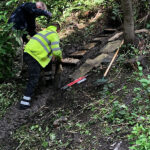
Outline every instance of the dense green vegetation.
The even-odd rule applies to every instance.
[[[16,38],[16,33],[10,33],[11,31],[11,25],[8,25],[7,22],[11,13],[12,13],[14,9],[22,3],[23,2],[16,0],[11,0],[6,2],[5,1],[0,4],[1,9],[0,14],[1,27],[0,32],[1,32],[0,39],[0,67],[2,70],[0,73],[0,79],[6,79],[7,77],[11,77],[15,74],[12,74],[16,71],[12,69],[13,65],[12,65],[17,49],[17,43],[19,42],[18,35],[23,33],[17,33],[17,37]],[[42,1],[45,2],[49,10],[52,12],[53,16],[52,20],[50,21],[58,21],[60,22],[65,21],[65,18],[70,15],[71,12],[75,11],[79,11],[79,10],[83,11],[91,9],[95,6],[101,3],[104,0],[100,1],[94,0],[91,6],[91,0],[85,0],[87,1],[81,0],[83,1],[79,0],[73,1],[75,0],[69,0],[71,1],[66,0],[60,1],[62,0],[56,1],[54,0],[49,3],[48,1]],[[45,17],[41,17],[37,18],[37,20],[42,26],[48,22],[45,19]],[[24,2],[28,2],[30,1],[26,1]],[[44,23],[43,25],[41,24]],[[14,40],[15,38],[15,42]]]
[[[118,25],[122,23],[123,17],[121,9],[121,6],[119,1],[111,0],[107,1],[101,0],[68,0],[70,1],[66,0],[61,1],[61,0],[57,1],[53,0],[50,2],[43,0],[47,4],[48,10],[52,11],[53,17],[51,21],[55,21],[64,22],[66,17],[67,17],[73,12],[81,11],[82,12],[93,9],[95,7],[99,6],[100,4],[104,6],[109,15],[108,19],[111,23],[114,22],[118,21]],[[12,61],[14,58],[15,52],[17,48],[16,47],[16,42],[12,39],[14,39],[15,34],[10,34],[11,28],[12,27],[7,24],[8,19],[10,15],[16,7],[22,3],[22,1],[15,0],[11,0],[6,2],[4,0],[0,5],[1,9],[0,13],[1,29],[0,28],[1,35],[0,40],[1,38],[0,48],[1,46],[0,53],[0,68],[2,68],[2,70],[0,73],[0,78],[7,77],[13,76]],[[149,7],[148,0],[141,0],[143,1],[138,1],[138,3],[135,2],[134,8],[135,14],[135,21],[137,21],[136,27],[137,26],[143,26],[143,23],[145,27],[150,28],[150,24],[149,19],[145,16],[148,15]],[[41,17],[37,19],[39,23],[46,23],[45,17]],[[2,71],[5,67],[6,71]],[[24,1],[29,3],[29,0]],[[141,18],[142,16],[146,18],[142,18],[142,21]],[[6,61],[10,60],[8,61],[6,66]]]
[[[65,134],[74,133],[78,133],[84,137],[87,141],[92,139],[95,146],[98,145],[99,140],[98,136],[94,135],[94,127],[99,131],[101,127],[101,133],[106,137],[111,139],[111,142],[119,139],[128,140],[130,149],[139,150],[150,150],[150,81],[149,68],[147,65],[145,70],[139,61],[137,64],[137,69],[128,74],[128,70],[125,69],[123,63],[127,58],[134,58],[141,54],[141,50],[136,45],[128,45],[127,47],[123,47],[122,51],[125,51],[118,59],[118,67],[112,68],[112,75],[116,75],[123,70],[128,76],[121,75],[125,82],[116,88],[117,86],[117,82],[105,85],[102,90],[96,91],[98,93],[87,93],[96,96],[91,98],[91,102],[84,105],[84,106],[76,116],[72,117],[72,110],[60,108],[49,114],[52,119],[47,118],[40,123],[35,120],[23,126],[14,133],[12,138],[19,143],[18,148],[25,149],[45,149],[49,148],[53,149],[65,149],[72,143],[71,139],[66,140]],[[0,3],[1,10],[0,11],[0,83],[1,81],[0,90],[0,117],[2,117],[10,106],[19,100],[22,91],[18,91],[18,86],[22,88],[24,86],[15,82],[9,84],[9,80],[16,76],[16,71],[13,65],[17,50],[20,46],[20,40],[16,34],[23,34],[21,33],[15,33],[11,31],[11,25],[6,24],[11,13],[23,1],[14,0],[10,0],[6,2],[4,1]],[[48,10],[52,11],[53,17],[51,21],[57,21],[64,25],[67,17],[72,13],[78,12],[82,13],[89,10],[97,9],[103,8],[105,13],[102,18],[106,17],[108,22],[113,22],[115,26],[120,26],[123,21],[123,16],[120,1],[118,0],[52,0],[50,1],[42,0],[47,4]],[[150,19],[148,19],[150,7],[148,0],[134,0],[133,3],[134,9],[135,29],[144,28],[150,29]],[[66,123],[62,124],[59,130],[55,129],[52,124],[53,124],[54,120],[58,119],[62,116],[66,116],[71,119]],[[146,41],[144,47],[143,54],[148,54],[148,50],[150,47],[149,39],[147,34],[143,35],[138,34],[138,38],[142,41],[143,38]],[[36,22],[44,27],[47,26],[47,22],[44,17],[39,17]],[[86,115],[87,110],[89,117],[88,121],[77,120],[79,115]],[[89,144],[84,142],[76,147],[79,149],[84,149],[86,144]],[[59,137],[59,131],[64,130],[63,141]],[[69,92],[74,95],[80,91],[75,89],[71,89]],[[87,28],[86,34],[89,35],[94,26]],[[38,118],[45,116],[44,112],[40,112]],[[98,73],[99,69],[95,69],[93,73]],[[130,102],[124,102],[128,99],[128,94],[130,98]],[[129,51],[126,53],[126,49]]]
[[[49,148],[52,149],[67,149],[71,145],[72,139],[66,138],[70,136],[68,134],[78,133],[84,138],[84,142],[75,147],[77,149],[87,149],[90,145],[92,139],[94,148],[99,144],[99,137],[103,137],[108,138],[112,141],[128,139],[130,145],[130,149],[139,150],[148,150],[150,147],[150,125],[150,115],[149,111],[150,107],[149,95],[150,91],[150,76],[148,73],[144,73],[143,68],[139,62],[138,65],[138,70],[133,73],[129,73],[128,69],[124,69],[123,73],[123,66],[113,67],[113,70],[110,76],[121,78],[123,81],[120,83],[119,79],[115,80],[111,83],[104,86],[103,89],[92,92],[87,93],[84,90],[83,94],[87,94],[90,99],[91,103],[85,103],[84,106],[77,104],[72,105],[75,107],[80,107],[79,111],[74,117],[72,110],[68,108],[69,109],[60,108],[56,109],[51,113],[45,112],[39,112],[37,117],[43,119],[45,115],[49,117],[39,123],[36,119],[33,122],[23,126],[18,130],[14,136],[14,139],[19,141],[20,145],[23,149],[27,148],[36,149],[37,147],[43,149]],[[62,123],[58,129],[53,126],[53,122],[63,116],[65,116],[70,119],[66,122]],[[81,92],[80,89],[70,89],[68,92],[74,97]],[[79,120],[80,116],[84,116],[87,115],[88,120]],[[118,64],[122,64],[122,54],[118,60]],[[100,69],[95,69],[93,73],[98,73]],[[59,131],[64,135],[60,139]],[[123,76],[126,71],[127,76]],[[118,71],[120,73],[122,72],[122,74],[118,75]]]
[[[0,85],[0,118],[4,115],[7,109],[8,108],[13,104],[19,101],[17,100],[20,99],[21,95],[21,93],[23,86],[22,84],[14,83],[16,82],[13,82],[9,83],[4,83]],[[21,90],[18,90],[19,89]]]
[[[109,84],[104,86],[102,90],[98,92],[97,96],[90,96],[91,102],[84,105],[80,110],[75,116],[71,117],[73,114],[72,110],[60,108],[55,110],[52,114],[46,113],[39,113],[37,118],[43,118],[45,114],[50,117],[38,123],[35,121],[24,126],[19,129],[14,136],[14,139],[18,140],[20,144],[23,143],[23,145],[21,145],[22,149],[29,148],[34,149],[38,148],[63,149],[67,149],[71,145],[72,139],[67,138],[68,134],[74,133],[78,133],[84,138],[84,142],[74,146],[77,149],[87,149],[93,140],[93,148],[97,146],[99,142],[99,137],[103,137],[108,138],[112,141],[123,139],[128,139],[130,144],[130,149],[139,150],[146,150],[150,149],[150,116],[149,112],[150,106],[149,96],[150,90],[150,76],[148,75],[144,76],[142,68],[139,63],[138,71],[134,72],[134,74],[129,74],[126,77],[122,76],[127,83],[115,86],[119,80],[114,83]],[[63,123],[56,130],[53,125],[53,122],[62,116],[66,116],[70,119],[67,122]],[[87,115],[89,121],[82,121],[77,117],[81,115]],[[123,69],[119,67],[113,69],[112,75],[115,75]],[[72,89],[70,92],[74,96],[81,91]],[[59,131],[64,135],[60,139]],[[130,100],[127,99],[128,95],[132,95]],[[96,73],[99,70],[95,70]],[[100,97],[100,99],[96,98],[97,97]],[[103,135],[98,135],[101,133]],[[80,106],[80,104],[77,105]]]
[[[4,23],[2,24],[1,22],[0,37],[0,68],[1,72],[0,73],[0,79],[5,79],[9,77],[12,77],[14,72],[12,69],[13,65],[13,63],[15,55],[17,43],[12,41],[14,40],[15,37],[15,34],[10,34],[11,26],[9,25],[7,25],[7,16],[6,18],[5,14],[1,14],[0,17],[0,21]]]

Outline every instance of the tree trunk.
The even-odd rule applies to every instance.
[[[124,15],[124,39],[125,43],[133,43],[134,41],[135,36],[134,29],[134,20],[133,15],[132,4],[132,0],[121,0],[122,7]]]

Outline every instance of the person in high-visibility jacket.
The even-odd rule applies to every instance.
[[[33,94],[35,88],[39,80],[41,69],[46,67],[51,62],[52,58],[53,57],[59,61],[60,62],[62,58],[62,52],[60,48],[59,42],[60,42],[58,34],[59,31],[60,33],[60,26],[58,23],[54,23],[47,28],[45,30],[41,31],[32,37],[26,45],[25,47],[24,54],[24,60],[25,62],[28,66],[29,80],[26,87],[23,97],[20,102],[20,109],[26,109],[30,107],[31,105],[31,97]]]

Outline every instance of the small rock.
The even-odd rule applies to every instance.
[[[61,115],[60,121],[63,122],[67,122],[68,119],[66,117],[62,116]]]
[[[114,147],[116,144],[116,142],[114,143],[112,145],[111,144],[109,149],[111,150],[115,148]]]
[[[67,122],[68,119],[66,117],[62,116],[61,117],[53,122],[53,126],[57,127],[63,122]]]
[[[58,127],[59,125],[59,120],[55,120],[53,123],[53,126]]]
[[[122,142],[121,140],[115,147],[114,150],[120,150],[120,149]]]
[[[83,141],[81,137],[77,134],[74,134],[74,141],[77,143],[81,143]]]

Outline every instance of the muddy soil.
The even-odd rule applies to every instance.
[[[63,90],[59,89],[59,90],[54,89],[53,85],[41,86],[36,89],[35,95],[33,98],[33,103],[31,108],[23,111],[18,109],[18,104],[11,106],[7,111],[4,117],[1,118],[0,123],[0,145],[3,146],[3,150],[11,150],[16,149],[19,143],[12,139],[11,135],[20,127],[25,124],[33,122],[40,122],[40,120],[45,120],[45,124],[53,118],[52,112],[60,108],[72,111],[72,116],[69,117],[71,118],[77,115],[77,118],[83,122],[88,120],[88,109],[86,113],[79,115],[82,109],[85,105],[89,103],[96,97],[98,92],[104,87],[102,86],[93,86],[93,82],[97,79],[102,78],[103,74],[105,70],[109,63],[105,63],[101,65],[101,70],[98,72],[94,72],[94,69],[90,72],[86,82],[82,84],[73,86],[75,93],[70,93],[70,90]],[[79,50],[82,50],[83,46],[92,41],[93,38],[102,37],[101,41],[97,42],[96,46],[88,51],[84,56],[85,57],[80,58],[80,62],[78,65],[74,66],[71,65],[63,66],[62,86],[72,81],[69,76],[77,69],[89,58],[93,58],[100,54],[100,49],[105,46],[109,38],[113,36],[114,33],[106,33],[101,29],[97,25],[97,27],[91,36],[86,39],[82,39],[77,43],[69,43],[63,46],[64,51],[63,52],[64,58],[69,56],[72,53]],[[86,146],[88,144],[89,150],[92,150],[93,147],[98,150],[105,150],[114,149],[118,144],[118,150],[128,150],[128,141],[112,141],[112,139],[106,139],[101,132],[99,125],[92,125],[93,134],[100,138],[97,145],[92,144],[92,142],[87,143],[84,141]],[[66,133],[62,131],[56,129],[56,131],[60,135],[59,137],[64,143],[69,138],[73,139],[71,144],[68,150],[73,148],[80,144],[79,139],[86,138],[81,135],[77,133]],[[120,82],[116,81],[116,88],[121,85],[123,86],[124,79],[120,80]],[[76,36],[85,31],[79,30]],[[61,134],[66,136],[67,139],[62,139]],[[43,118],[38,114],[43,111]],[[122,75],[124,76],[128,75],[128,72],[126,72]],[[114,146],[110,148],[113,142]],[[67,40],[72,36],[70,35]],[[114,80],[111,77],[110,80]],[[87,139],[90,141],[91,139]],[[46,117],[49,116],[49,118]]]
[[[55,90],[52,85],[50,85],[46,87],[39,87],[36,91],[36,93],[33,99],[33,103],[31,108],[23,111],[18,109],[18,104],[15,105],[10,107],[5,115],[0,121],[0,141],[1,145],[3,145],[5,150],[8,150],[12,148],[16,143],[11,138],[11,134],[17,129],[23,125],[27,123],[36,119],[36,114],[41,111],[46,107],[48,107],[48,113],[60,107],[64,108],[65,109],[73,109],[74,113],[74,115],[78,114],[80,109],[77,107],[81,107],[87,103],[91,101],[91,100],[88,95],[84,94],[97,89],[99,89],[97,87],[93,87],[92,83],[96,80],[93,80],[98,77],[102,76],[102,72],[100,73],[88,78],[88,82],[83,85],[80,86],[76,85],[73,87],[76,89],[80,88],[76,96],[70,94],[69,91]],[[108,34],[103,37],[104,34],[105,33],[100,33],[96,35],[98,36],[96,37],[101,36],[104,38],[102,38],[101,43],[97,43],[97,45],[92,49],[88,51],[84,57],[80,59],[80,63],[76,66],[64,66],[62,85],[66,85],[65,84],[70,82],[71,80],[68,76],[73,73],[76,69],[80,67],[80,65],[84,63],[87,58],[92,58],[96,57],[99,53],[98,50],[102,48],[107,42],[107,39],[113,34]],[[109,141],[105,142],[103,136],[100,140],[101,144],[102,142],[101,149],[106,150],[104,149],[108,150],[110,146],[110,145]],[[122,147],[126,147],[121,149],[123,150],[127,150],[126,146],[126,142],[122,143]],[[65,48],[65,54],[66,56],[70,49]],[[87,116],[81,116],[83,120],[83,121],[88,119]],[[73,145],[77,145],[76,140],[74,140],[72,144]],[[96,126],[92,128],[99,129]],[[73,134],[72,136],[78,136]],[[97,147],[98,150],[100,147],[98,146]],[[92,144],[91,147],[92,149]]]

